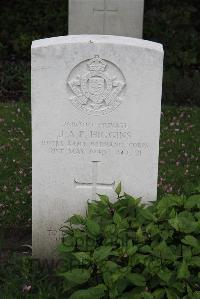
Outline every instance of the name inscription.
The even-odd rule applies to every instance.
[[[94,154],[100,157],[104,156],[119,155],[141,157],[145,152],[149,151],[149,144],[146,142],[137,141],[134,135],[134,131],[131,131],[127,123],[115,122],[108,123],[104,122],[95,123],[91,122],[71,122],[65,121],[60,131],[56,137],[51,139],[45,139],[45,138],[41,141],[42,145],[47,148],[49,153],[56,154],[56,153],[66,155],[90,155]]]

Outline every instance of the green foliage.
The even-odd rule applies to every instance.
[[[97,298],[166,299],[189,299],[200,298],[200,192],[195,191],[195,195],[181,196],[168,195],[148,206],[143,205],[140,200],[121,192],[121,183],[116,187],[117,201],[113,204],[106,195],[99,195],[99,200],[88,202],[88,209],[86,218],[76,215],[69,219],[63,229],[63,241],[59,248],[61,256],[64,261],[57,274],[62,278],[63,288],[63,296],[72,299],[80,298],[89,299]]]
[[[45,260],[43,265],[39,260],[35,260],[28,257],[18,255],[20,254],[15,254],[6,261],[0,260],[0,299],[20,299],[24,298],[39,299],[66,299],[62,296],[60,288],[59,279],[55,274],[55,272]]]
[[[67,34],[68,20],[67,22],[68,6],[67,1],[63,0],[28,0],[24,1],[18,0],[13,1],[9,0],[0,2],[0,72],[0,101],[10,100],[10,101],[22,99],[26,101],[30,99],[30,51],[32,40]]]
[[[200,79],[200,71],[199,67],[200,63],[200,22],[198,17],[200,9],[200,2],[197,0],[149,0],[145,2],[144,29],[144,38],[164,44],[165,56],[163,94],[163,100],[165,103],[176,104],[200,104],[200,87],[199,83]]]

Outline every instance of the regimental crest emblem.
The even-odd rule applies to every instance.
[[[73,105],[77,108],[84,111],[89,114],[96,115],[103,115],[111,112],[115,109],[121,104],[122,100],[120,96],[126,84],[125,79],[121,71],[117,66],[110,62],[106,60],[101,59],[99,55],[95,55],[92,59],[84,61],[77,65],[71,72],[68,78],[68,85],[72,93],[72,97],[70,99]]]

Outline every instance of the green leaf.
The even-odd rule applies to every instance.
[[[146,209],[140,209],[138,214],[144,218],[146,220],[152,221],[156,221],[156,218],[148,208],[144,208]]]
[[[165,291],[162,287],[162,289],[158,289],[153,292],[153,295],[155,299],[163,299],[165,295]]]
[[[121,181],[117,186],[115,190],[115,191],[119,198],[121,191]]]
[[[190,266],[200,268],[200,256],[195,256],[194,258],[193,256],[189,262],[189,264]]]
[[[73,246],[73,244],[66,245],[68,244],[63,243],[59,244],[58,249],[59,252],[62,253],[66,253],[73,252],[75,245],[75,241]]]
[[[133,284],[137,286],[144,286],[146,285],[145,278],[144,279],[143,275],[135,273],[130,273],[128,274],[127,274],[126,278]]]
[[[187,285],[187,291],[190,299],[195,299],[193,298],[193,294],[192,290],[188,284]]]
[[[105,195],[97,194],[99,197],[102,203],[106,206],[108,206],[110,202],[109,199],[109,197]]]
[[[114,262],[112,261],[107,261],[104,266],[105,269],[110,272],[115,272],[120,266]]]
[[[62,273],[58,275],[63,277],[68,281],[77,284],[82,284],[88,281],[90,277],[91,274],[89,270],[81,269],[73,269],[73,270],[63,273]]]
[[[167,245],[165,241],[163,241],[158,245],[156,246],[152,252],[152,254],[156,255],[156,256],[161,258],[161,259],[174,261],[176,258],[176,257],[173,253],[170,247],[168,246]]]
[[[76,225],[85,224],[85,218],[80,215],[73,215],[72,217],[67,220],[68,223],[69,221],[72,226],[73,224]]]
[[[98,223],[93,220],[89,219],[87,219],[86,224],[88,230],[92,235],[97,236],[100,232],[100,227]]]
[[[180,299],[180,298],[173,289],[166,289],[167,297],[167,299]]]
[[[190,235],[186,235],[188,236],[185,236],[185,238],[181,240],[184,244],[189,245],[192,247],[197,248],[199,248],[200,246],[200,242],[194,237]]]
[[[115,211],[113,218],[114,223],[118,226],[121,224],[122,220],[120,215],[116,212]]]
[[[105,296],[105,292],[107,289],[105,285],[103,284],[99,284],[98,286],[89,288],[85,290],[80,290],[73,293],[69,298],[70,299],[99,299]]]
[[[154,299],[153,295],[150,294],[150,293],[144,292],[146,293],[142,293],[142,298],[145,299]]]
[[[133,246],[133,244],[132,240],[129,240],[127,244],[127,252],[128,256],[132,256],[137,252],[138,248],[137,246]]]
[[[183,261],[178,268],[177,275],[178,279],[188,279],[190,277],[190,273],[188,269],[188,266],[185,260],[183,260]]]
[[[191,209],[196,207],[200,209],[200,194],[196,195],[194,195],[188,198],[185,204],[185,208],[187,209]]]
[[[96,261],[100,261],[105,260],[108,256],[112,254],[112,247],[110,246],[102,246],[98,248],[94,251],[94,252],[93,256]]]
[[[74,255],[74,257],[82,264],[88,264],[90,262],[91,258],[89,253],[85,252],[76,252],[72,254]]]
[[[159,278],[164,281],[164,282],[169,283],[170,280],[172,276],[172,272],[165,268],[166,269],[161,269],[158,273]]]
[[[136,238],[139,242],[143,242],[144,241],[144,237],[143,232],[141,227],[139,227],[136,232]]]
[[[162,210],[166,210],[170,208],[171,207],[176,207],[176,206],[180,207],[182,206],[184,202],[184,198],[180,196],[168,195],[166,196],[165,196],[159,201],[157,205],[157,209],[161,211]]]
[[[185,211],[180,213],[176,216],[176,217],[169,220],[169,223],[176,231],[186,233],[191,233],[197,230],[198,227],[197,222],[195,222],[194,218],[192,214],[193,213],[187,212],[189,211]]]

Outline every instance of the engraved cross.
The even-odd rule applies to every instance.
[[[100,163],[100,161],[92,161],[92,182],[79,182],[78,180],[74,179],[75,187],[78,188],[92,188],[92,200],[96,200],[97,188],[103,187],[102,188],[114,189],[115,183],[115,181],[114,181],[110,183],[102,183],[98,182],[98,163]]]
[[[107,0],[102,0],[105,2],[103,3],[104,5],[103,9],[95,9],[94,7],[93,12],[96,13],[103,13],[103,34],[105,34],[106,18],[106,13],[117,13],[118,11],[118,9],[117,8],[113,9],[108,9],[107,6]]]

